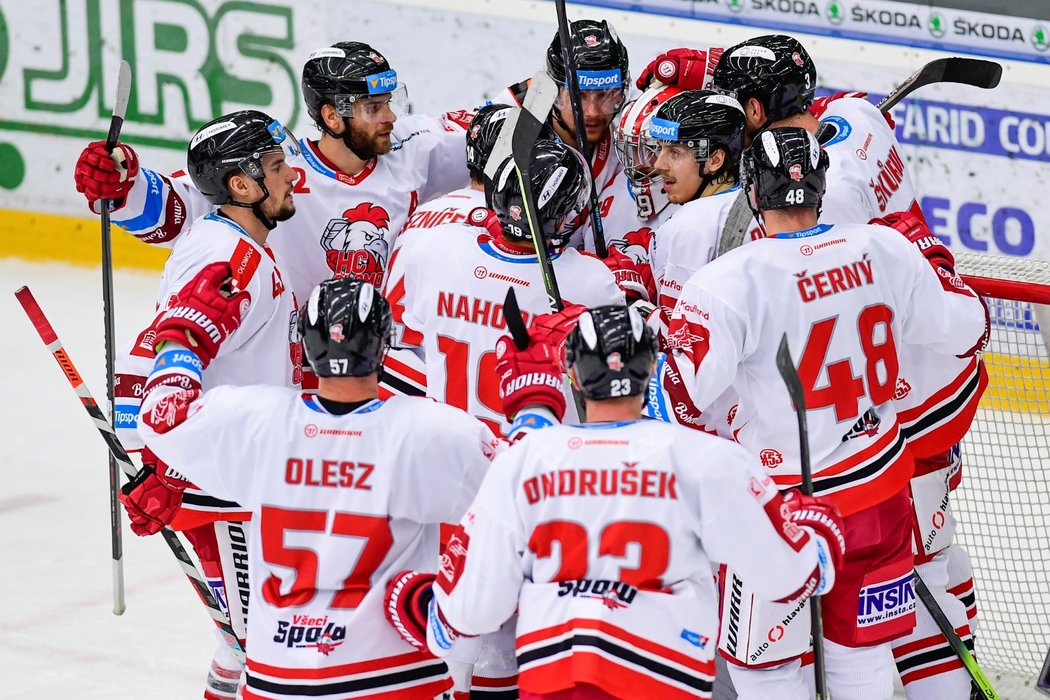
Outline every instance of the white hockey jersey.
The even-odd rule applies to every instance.
[[[407,236],[395,253],[385,293],[391,306],[397,337],[394,345],[422,348],[425,359],[427,396],[465,410],[484,421],[496,434],[504,434],[509,426],[502,413],[495,367],[495,346],[499,337],[508,333],[502,309],[508,288],[514,286],[520,308],[529,317],[550,312],[537,257],[503,248],[482,228],[463,223],[442,225],[422,235]],[[563,300],[589,306],[624,303],[624,297],[612,274],[600,260],[569,247],[552,256],[552,264]]]
[[[347,415],[331,415],[312,396],[289,389],[269,387],[221,387],[199,396],[189,404],[172,387],[160,387],[147,396],[143,415],[174,415],[173,428],[144,419],[140,428],[147,444],[164,460],[176,465],[189,478],[222,498],[235,499],[252,511],[248,558],[252,574],[245,698],[432,698],[451,686],[445,663],[408,645],[384,619],[385,582],[401,570],[436,571],[438,564],[439,524],[460,519],[500,444],[483,425],[456,409],[421,398],[400,397],[370,402]]]
[[[484,192],[470,187],[466,187],[435,198],[419,206],[409,218],[401,234],[403,236],[413,231],[432,229],[450,223],[460,223],[466,221],[467,216],[473,209],[486,206],[485,196]]]
[[[740,446],[666,423],[643,421],[554,426],[533,432],[497,457],[450,543],[434,589],[437,604],[446,622],[460,633],[475,635],[493,631],[518,610],[517,641],[520,689],[541,695],[586,682],[618,697],[659,698],[711,697],[719,607],[712,574],[714,562],[728,561],[748,572],[771,600],[794,596],[814,572],[818,556],[814,542],[795,527],[793,540],[784,532],[777,488]]]
[[[302,346],[297,327],[297,304],[291,290],[287,288],[280,259],[268,245],[260,246],[232,220],[213,211],[192,223],[177,240],[163,270],[156,302],[158,315],[168,309],[178,292],[205,266],[214,262],[229,262],[238,288],[249,292],[251,303],[238,328],[220,347],[218,354],[205,371],[204,386],[264,384],[279,386],[294,386],[300,383],[302,370]],[[136,427],[145,379],[153,366],[155,333],[151,323],[116,356],[115,413],[118,433],[127,449],[141,449]]]
[[[471,114],[459,111],[439,118],[414,115],[399,118],[395,125],[393,151],[370,160],[363,171],[352,177],[340,171],[323,157],[313,141],[300,140],[301,156],[288,162],[299,176],[292,193],[297,213],[270,233],[270,244],[283,260],[285,274],[298,299],[307,299],[315,286],[331,277],[356,277],[380,287],[398,234],[420,202],[467,185],[464,120],[469,120]],[[170,178],[143,168],[123,208],[113,213],[113,221],[146,243],[170,245],[181,232],[184,223],[213,209],[184,173]]]
[[[842,98],[830,102],[820,118],[822,124],[832,124],[836,129],[835,136],[824,145],[830,160],[827,176],[827,189],[822,202],[821,224],[851,224],[864,223],[891,212],[911,210],[921,215],[916,200],[915,188],[894,133],[877,107],[862,98]]]
[[[700,269],[685,286],[671,321],[667,364],[673,366],[702,410],[731,386],[735,388],[748,421],[735,436],[782,487],[796,486],[800,480],[799,441],[794,410],[774,360],[782,334],[786,334],[805,392],[815,491],[833,498],[844,516],[876,504],[900,491],[912,475],[912,457],[906,452],[893,401],[899,372],[901,344],[920,345],[947,356],[973,354],[987,327],[980,299],[957,277],[933,268],[908,240],[880,226],[820,226],[753,242]]]

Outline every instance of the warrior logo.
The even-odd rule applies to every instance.
[[[319,243],[326,252],[326,262],[336,278],[350,277],[368,282],[377,287],[381,286],[389,254],[387,238],[389,231],[389,216],[386,210],[379,206],[365,202],[343,212],[342,218],[330,220]]]

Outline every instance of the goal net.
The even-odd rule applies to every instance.
[[[956,255],[957,269],[987,301],[991,320],[991,340],[984,357],[990,380],[974,423],[963,443],[963,483],[954,495],[954,508],[959,521],[958,540],[968,551],[973,564],[978,613],[977,658],[994,683],[1033,687],[1050,647],[1050,356],[1050,262],[969,254]]]

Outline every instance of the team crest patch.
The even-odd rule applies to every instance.
[[[329,329],[329,335],[330,339],[336,342],[342,342],[344,339],[343,327],[341,323],[337,323],[332,325]]]
[[[364,202],[344,211],[341,217],[329,221],[320,240],[321,247],[326,251],[326,263],[336,278],[353,278],[368,282],[377,288],[382,285],[389,254],[388,240],[390,216],[384,208],[368,202]]]
[[[797,182],[802,180],[802,168],[800,164],[793,164],[789,169],[789,175],[793,181]]]
[[[614,352],[607,356],[606,360],[606,364],[609,369],[613,371],[621,371],[624,366],[620,353]]]

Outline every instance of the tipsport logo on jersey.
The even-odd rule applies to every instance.
[[[320,243],[326,254],[326,263],[336,278],[352,278],[368,282],[379,288],[382,284],[389,255],[389,214],[383,207],[365,202],[343,212],[341,217],[329,221],[322,236]]]
[[[346,626],[337,625],[330,621],[327,616],[317,617],[306,615],[293,615],[291,621],[278,621],[277,631],[273,638],[274,643],[282,644],[291,649],[313,649],[326,656],[343,644],[346,636]]]

